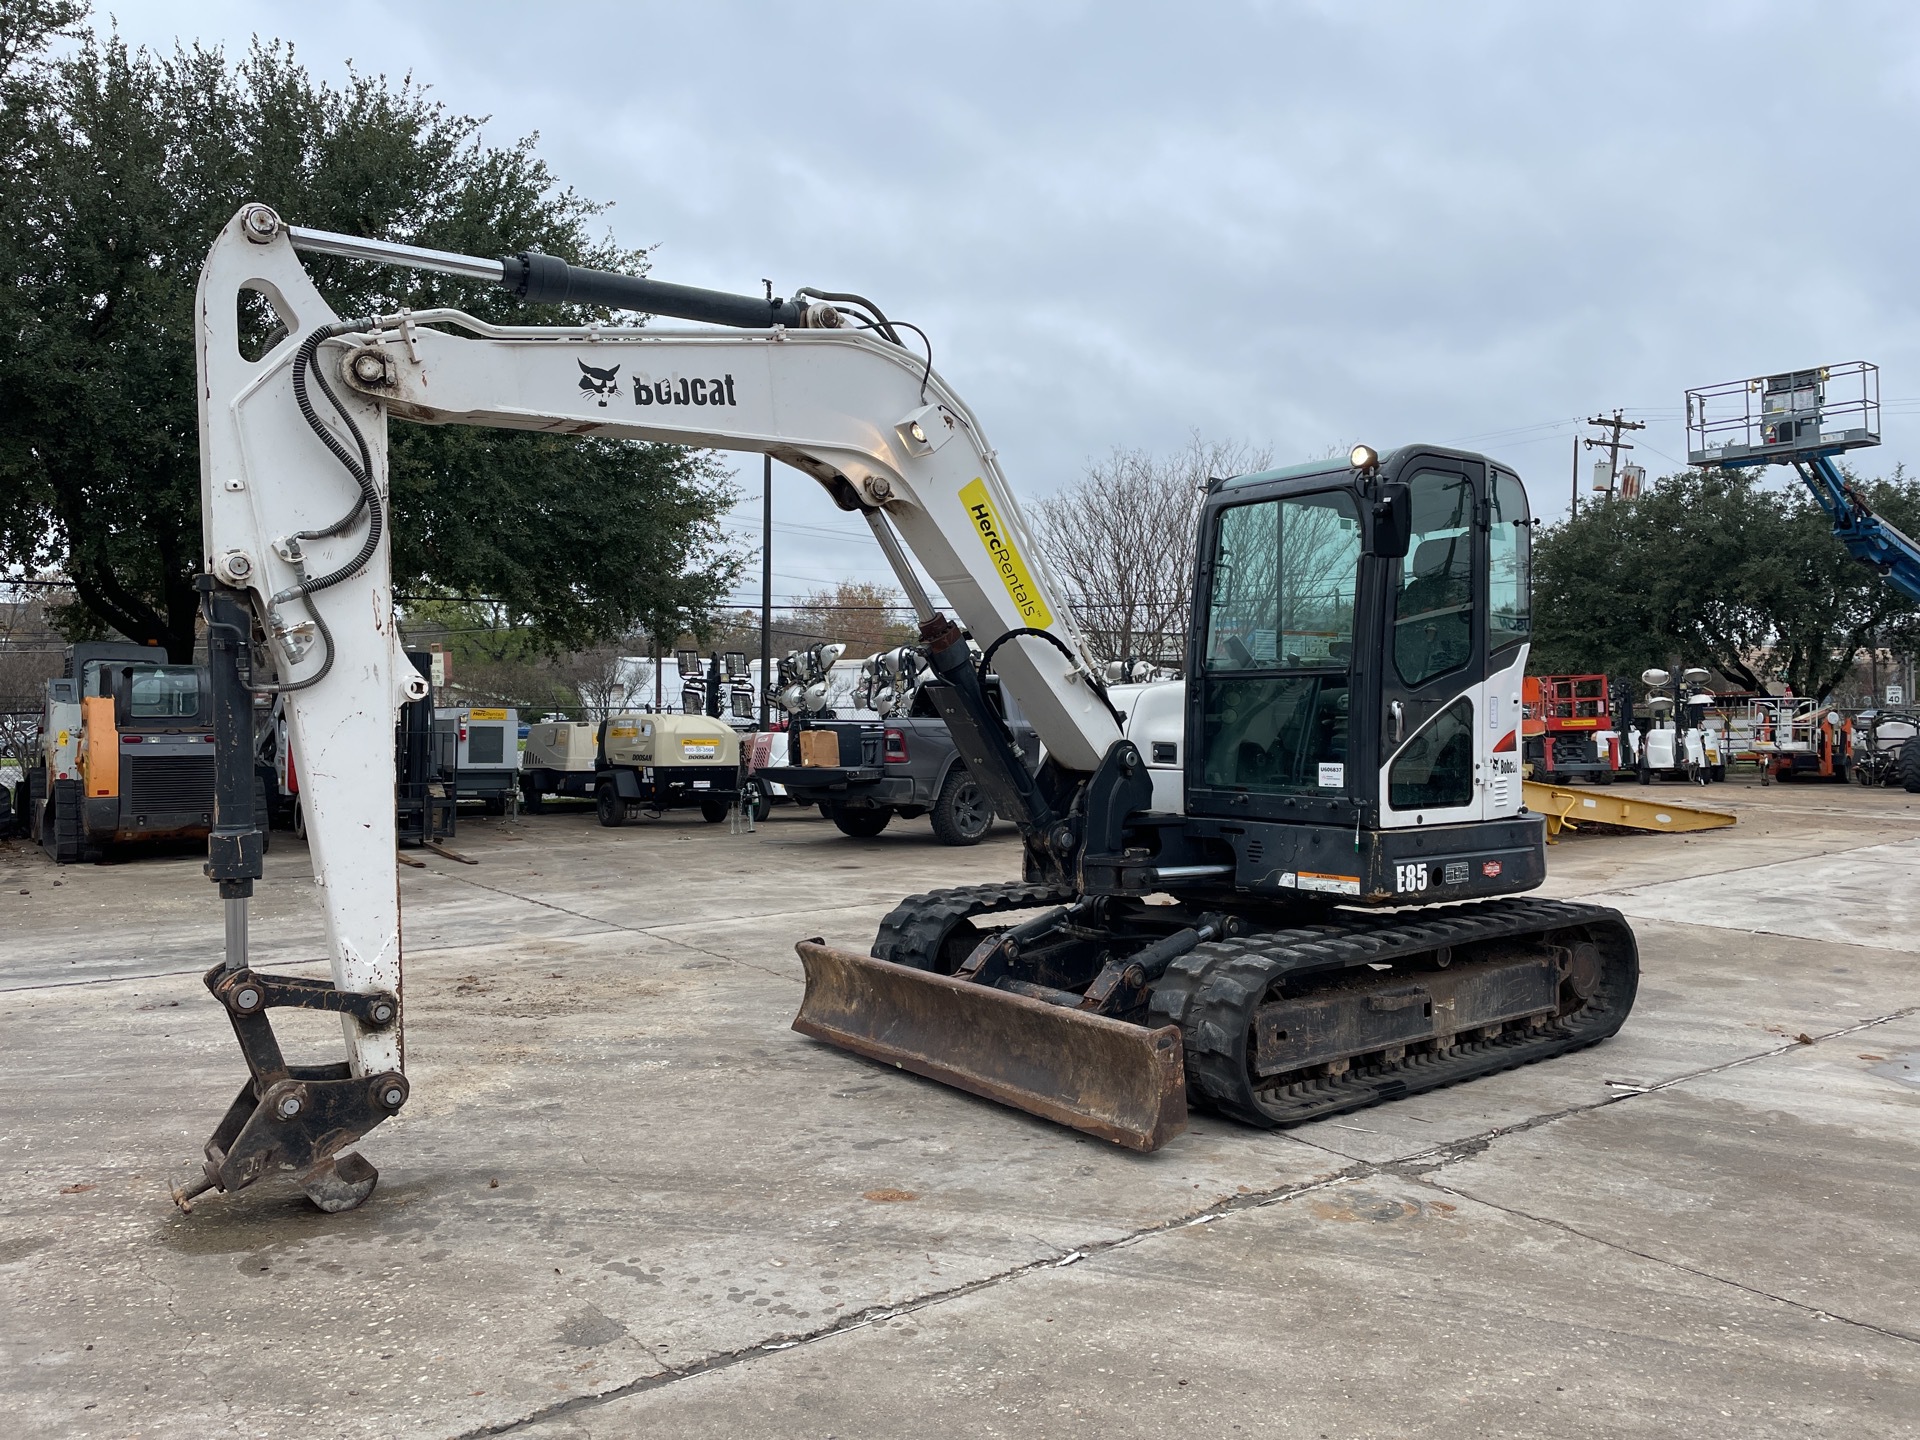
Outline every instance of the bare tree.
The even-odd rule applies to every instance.
[[[1142,450],[1116,450],[1057,495],[1032,506],[1036,541],[1054,577],[1065,589],[1075,618],[1095,661],[1133,657],[1171,665],[1181,664],[1193,582],[1196,522],[1208,479],[1266,469],[1269,452],[1240,444],[1208,441],[1196,434],[1183,450],[1161,457]]]
[[[560,678],[576,693],[587,720],[597,721],[650,699],[654,680],[652,662],[636,655],[650,644],[644,637],[632,636],[627,639],[577,652],[558,663]]]
[[[52,624],[51,605],[67,592],[40,593],[0,581],[0,783],[11,783],[26,762],[39,729],[45,695],[45,682],[62,672],[64,641]]]
[[[894,586],[856,579],[842,579],[831,589],[817,589],[800,598],[785,614],[789,627],[800,635],[814,635],[846,644],[849,657],[861,657],[916,641],[918,633],[912,611]],[[782,638],[776,625],[775,643]]]

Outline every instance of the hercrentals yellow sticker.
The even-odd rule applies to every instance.
[[[1000,577],[1025,624],[1037,628],[1048,628],[1052,623],[1053,617],[992,503],[983,479],[976,478],[959,492],[959,497],[966,508]]]

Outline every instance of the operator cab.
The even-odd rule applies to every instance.
[[[1519,758],[1522,677],[1528,645],[1530,517],[1520,478],[1483,455],[1412,445],[1361,465],[1323,462],[1239,477],[1214,486],[1203,511],[1189,659],[1186,771],[1186,814],[1219,821],[1216,831],[1235,850],[1237,885],[1381,900],[1408,893],[1502,894],[1539,883],[1538,823],[1521,817]]]

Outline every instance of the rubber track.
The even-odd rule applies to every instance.
[[[1565,1053],[1609,1037],[1623,1024],[1637,987],[1638,957],[1631,930],[1617,911],[1594,906],[1543,900],[1495,900],[1425,912],[1374,916],[1344,913],[1338,922],[1206,943],[1175,962],[1152,996],[1152,1023],[1181,1025],[1190,1098],[1245,1123],[1266,1127],[1294,1124],[1364,1107]],[[1342,973],[1362,964],[1410,959],[1433,950],[1567,929],[1587,929],[1602,951],[1601,983],[1585,1007],[1545,1029],[1463,1044],[1329,1077],[1276,1086],[1258,1095],[1249,1055],[1253,1014],[1280,978],[1323,971]]]
[[[878,958],[920,969],[936,970],[946,936],[961,922],[986,915],[1067,904],[1076,898],[1073,890],[1040,883],[1008,882],[949,889],[908,897],[883,919],[870,953]]]

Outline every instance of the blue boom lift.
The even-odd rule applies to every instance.
[[[1733,381],[1687,391],[1688,460],[1694,467],[1735,469],[1790,463],[1832,522],[1834,535],[1855,559],[1869,565],[1903,595],[1920,601],[1920,544],[1878,515],[1833,462],[1838,454],[1880,443],[1879,367],[1861,361]],[[1899,758],[1899,776],[1906,790],[1920,793],[1920,738],[1906,742]]]

